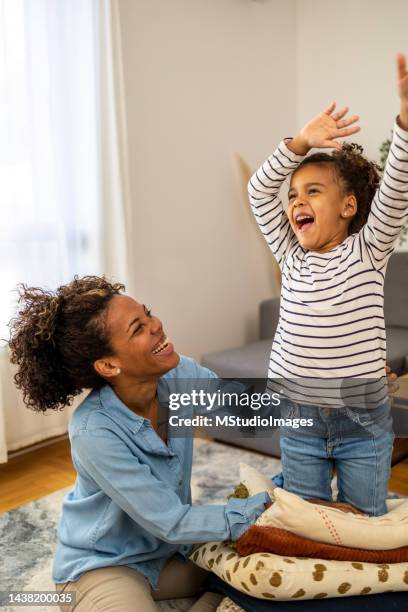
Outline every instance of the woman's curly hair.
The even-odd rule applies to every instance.
[[[330,164],[335,170],[340,180],[344,194],[354,193],[357,201],[357,211],[350,223],[348,229],[348,235],[356,233],[365,225],[371,208],[371,204],[381,179],[380,173],[381,169],[379,165],[367,159],[363,154],[363,150],[362,146],[355,143],[343,143],[342,150],[336,150],[330,154],[319,152],[306,157],[297,167],[296,171],[308,164]]]
[[[98,388],[107,383],[96,373],[93,364],[96,359],[113,354],[105,322],[106,309],[110,300],[126,288],[120,283],[110,283],[105,277],[87,276],[80,278],[76,276],[72,282],[61,286],[54,292],[22,284],[18,286],[19,298],[19,311],[10,323],[10,360],[19,367],[14,378],[17,387],[22,390],[25,404],[31,409],[44,412],[48,409],[57,409],[69,404],[83,389]]]

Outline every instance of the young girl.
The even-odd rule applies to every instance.
[[[280,317],[272,347],[268,376],[293,401],[283,401],[283,410],[291,416],[313,418],[315,426],[299,433],[283,430],[281,440],[284,488],[304,497],[315,497],[330,500],[333,462],[336,466],[340,501],[349,502],[370,515],[380,515],[386,512],[386,499],[393,440],[390,428],[389,404],[383,381],[385,361],[384,294],[383,289],[386,266],[396,244],[408,206],[408,75],[405,56],[399,55],[397,59],[401,110],[394,127],[392,144],[381,184],[375,164],[368,162],[356,145],[340,145],[335,139],[356,133],[358,116],[346,118],[347,108],[335,113],[335,103],[305,125],[295,138],[284,140],[249,181],[250,202],[257,221],[282,271],[282,287]],[[283,181],[291,177],[286,214],[278,195]],[[313,147],[338,149],[331,155],[320,153],[304,157]],[[363,405],[371,410],[362,415],[355,409]],[[338,399],[343,399],[334,411]]]

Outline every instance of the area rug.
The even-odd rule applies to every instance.
[[[54,590],[51,575],[53,558],[56,542],[56,530],[64,496],[69,489],[67,488],[35,501],[0,515],[0,532],[1,550],[0,573],[0,591],[33,591]],[[192,488],[193,504],[214,504],[225,503],[227,497],[239,480],[239,462],[244,462],[270,476],[278,472],[280,468],[280,461],[274,458],[220,443],[196,438],[194,448],[194,456],[192,480]],[[158,603],[158,610],[165,612],[175,611],[184,612],[191,607],[193,600],[182,599]],[[39,612],[54,612],[58,608],[37,606],[30,608],[15,608],[4,606],[0,604],[0,609],[5,612],[16,610]]]

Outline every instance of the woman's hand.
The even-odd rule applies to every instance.
[[[392,372],[389,366],[385,366],[385,371],[387,379],[388,386],[388,390],[391,395],[396,392],[399,388],[399,383],[398,385],[397,379],[398,377],[396,373]]]
[[[344,118],[348,111],[348,107],[344,107],[341,111],[334,112],[337,103],[333,102],[329,107],[306,124],[297,136],[290,141],[287,146],[294,153],[300,155],[304,155],[312,148],[334,148],[341,149],[342,145],[334,139],[352,135],[360,130],[359,126],[348,127],[359,121],[357,114],[350,117]]]
[[[401,126],[404,130],[408,130],[408,80],[407,61],[405,55],[401,53],[397,55],[397,78],[398,90],[401,102],[399,122]]]

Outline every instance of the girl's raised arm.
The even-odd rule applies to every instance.
[[[395,123],[392,141],[383,176],[381,183],[373,199],[370,212],[367,221],[362,230],[362,235],[371,256],[372,263],[376,269],[382,270],[385,266],[396,245],[405,218],[408,212],[408,75],[406,59],[404,55],[398,53],[397,60],[397,82],[400,99],[400,114]]]
[[[304,157],[292,152],[287,145],[287,141],[282,141],[274,152],[255,173],[251,178],[248,185],[249,196],[251,207],[258,225],[278,263],[281,268],[284,260],[284,255],[290,243],[297,238],[291,228],[282,202],[279,196],[279,192],[284,181],[294,171]]]
[[[248,186],[249,196],[252,209],[257,222],[281,269],[285,253],[288,247],[296,238],[291,228],[281,200],[278,195],[284,180],[290,176],[311,148],[316,147],[323,148],[330,147],[341,148],[341,144],[334,139],[348,136],[357,132],[360,128],[356,126],[350,127],[359,119],[356,115],[345,118],[349,108],[345,107],[340,111],[334,113],[336,104],[334,101],[329,107],[306,124],[296,137],[289,139],[285,139],[250,179]]]
[[[397,54],[397,78],[398,90],[400,98],[400,113],[399,117],[400,125],[405,131],[408,131],[408,78],[407,61],[405,55],[401,54]]]

